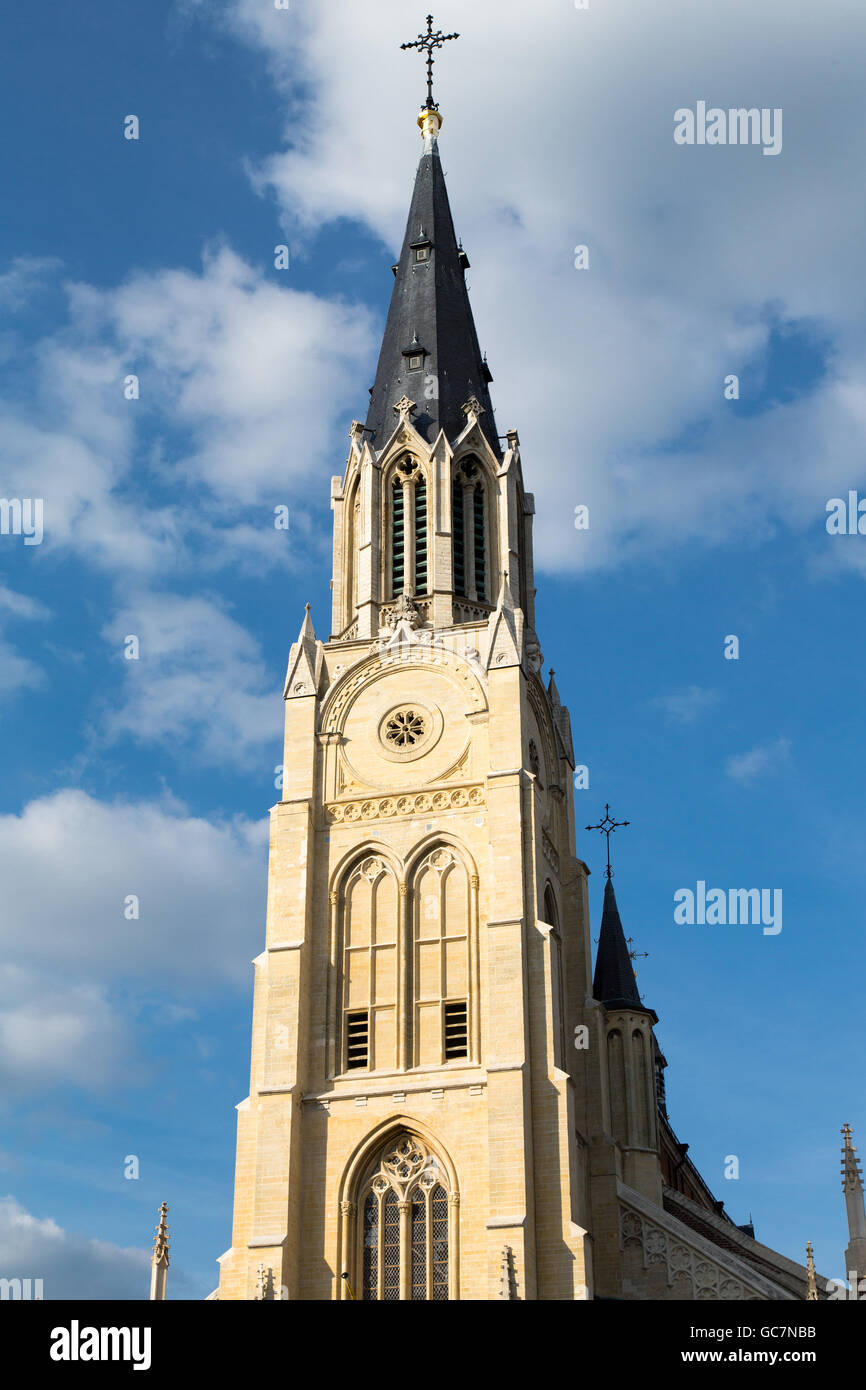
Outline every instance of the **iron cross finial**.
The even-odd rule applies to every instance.
[[[427,52],[427,94],[426,109],[438,110],[438,105],[433,99],[433,56],[434,50],[443,46],[446,41],[460,38],[459,33],[445,34],[440,30],[433,32],[433,15],[427,15],[427,30],[426,34],[422,32],[415,41],[401,44],[401,50],[416,49]]]
[[[617,822],[610,817],[609,810],[609,804],[605,804],[605,816],[598,825],[590,825],[585,827],[587,831],[600,830],[606,837],[607,861],[606,876],[609,881],[612,877],[610,862],[610,835],[618,828],[630,825],[630,821]]]

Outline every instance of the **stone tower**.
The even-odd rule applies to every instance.
[[[250,1094],[239,1106],[232,1247],[222,1257],[218,1299],[360,1300],[806,1299],[808,1271],[756,1241],[751,1223],[737,1227],[705,1183],[669,1122],[655,1013],[641,1002],[608,868],[595,976],[591,962],[586,866],[576,853],[570,720],[552,677],[544,684],[534,605],[531,495],[524,490],[518,432],[498,433],[465,283],[468,258],[455,236],[437,144],[442,118],[431,98],[418,117],[424,142],[366,423],[353,423],[345,473],[331,482],[334,529],[331,636],[319,641],[308,609],[288,662],[282,800],[272,809],[266,944],[256,961]]]
[[[570,722],[552,681],[546,688],[534,622],[531,495],[524,490],[517,432],[499,438],[464,279],[469,260],[455,236],[437,143],[442,116],[429,104],[418,117],[424,142],[366,424],[353,424],[345,474],[332,480],[334,539],[332,636],[318,641],[308,610],[287,664],[283,799],[272,809],[266,947],[256,961],[250,1097],[239,1105],[233,1245],[221,1260],[220,1299],[255,1299],[263,1265],[277,1297],[321,1300],[570,1299],[587,1297],[588,1164],[577,1130],[587,1131],[586,1051],[571,1046],[578,1025],[599,1032],[591,981],[585,866],[575,855]]]

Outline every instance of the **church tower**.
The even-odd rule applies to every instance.
[[[416,46],[428,53],[428,96],[418,118],[423,144],[366,423],[353,422],[345,472],[330,483],[334,526],[331,634],[317,639],[309,605],[287,663],[282,798],[271,812],[266,942],[255,966],[250,1095],[239,1104],[232,1247],[222,1257],[218,1298],[373,1301],[807,1298],[809,1271],[757,1242],[751,1223],[737,1227],[705,1183],[669,1123],[655,1013],[641,1001],[608,867],[595,976],[592,972],[586,866],[576,853],[571,727],[552,674],[545,685],[535,623],[531,496],[524,487],[518,434],[498,432],[465,282],[469,259],[455,235],[437,143],[443,119],[432,97],[432,51],[446,40],[429,23]],[[617,826],[607,810],[599,828],[608,837]]]
[[[255,1299],[263,1267],[275,1297],[320,1300],[572,1299],[590,1296],[587,1192],[585,1051],[572,1045],[578,1030],[598,1032],[598,1006],[592,1001],[585,865],[575,855],[570,721],[552,680],[545,687],[534,613],[531,495],[524,489],[518,433],[498,434],[465,282],[469,259],[455,235],[437,142],[443,118],[430,97],[419,117],[423,146],[366,424],[353,423],[345,473],[332,481],[334,547],[332,636],[319,641],[308,609],[287,666],[283,799],[272,809],[266,947],[256,960],[250,1096],[239,1105],[233,1246],[221,1259],[220,1299]]]

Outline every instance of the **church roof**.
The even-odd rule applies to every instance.
[[[366,423],[372,433],[372,447],[381,450],[398,423],[393,407],[406,395],[418,405],[411,423],[432,444],[441,429],[453,440],[467,425],[462,406],[474,395],[484,409],[480,424],[496,453],[500,453],[488,387],[491,376],[480,350],[465,281],[468,258],[456,238],[436,137],[428,135],[418,169],[400,259],[394,268],[395,282]],[[409,366],[419,356],[423,359],[420,368]]]
[[[612,880],[608,878],[606,882],[600,935],[593,984],[593,996],[608,1007],[617,1008],[645,1008],[641,1001],[616,901]]]

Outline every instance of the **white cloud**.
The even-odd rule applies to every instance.
[[[46,549],[70,549],[77,557],[122,576],[160,574],[202,563],[211,568],[230,561],[299,566],[312,545],[302,500],[316,482],[318,503],[346,441],[335,434],[335,421],[353,407],[360,364],[371,365],[375,342],[371,317],[364,308],[292,289],[223,246],[205,254],[201,273],[169,269],[133,275],[121,286],[103,291],[85,284],[68,285],[69,324],[22,353],[16,368],[23,384],[0,405],[0,438],[6,495],[44,498]],[[273,528],[273,507],[287,504],[294,519],[289,537]],[[124,380],[130,373],[139,377],[139,400],[124,398]]]
[[[35,292],[39,290],[47,277],[60,268],[61,263],[58,259],[49,257],[20,256],[14,259],[7,270],[0,274],[0,304],[7,313],[13,313],[25,306]]]
[[[96,1090],[123,1077],[127,1057],[127,1030],[100,985],[53,977],[43,970],[4,964],[0,967],[0,1070],[5,1092],[30,1089],[46,1082],[52,1085],[72,1084]]]
[[[759,745],[745,753],[731,756],[726,760],[725,771],[730,778],[745,785],[776,772],[790,760],[791,742],[781,735],[778,739]]]
[[[103,728],[109,740],[124,735],[144,744],[190,743],[210,761],[227,761],[254,771],[258,767],[263,786],[273,785],[274,755],[281,755],[280,733],[282,729],[281,672],[267,670],[257,642],[215,600],[144,591],[111,620],[104,633],[124,666],[124,700],[107,711]],[[127,660],[121,655],[126,637],[139,638],[139,660]]]
[[[179,464],[188,477],[201,480],[223,498],[291,503],[296,487],[322,476],[334,445],[334,417],[352,406],[359,364],[372,359],[375,343],[373,319],[364,308],[298,291],[246,263],[225,245],[206,253],[201,275],[175,269],[136,275],[109,295],[82,289],[77,298],[78,308],[108,321],[130,369],[141,374],[143,401],[159,399],[160,408],[175,424],[193,429],[196,446]]]
[[[659,696],[652,702],[654,706],[662,711],[674,722],[682,724],[694,724],[706,713],[717,706],[720,698],[718,691],[693,685],[684,689]]]
[[[267,825],[240,817],[220,824],[189,815],[177,804],[103,802],[80,791],[64,790],[30,803],[20,815],[0,816],[0,880],[4,885],[4,908],[0,925],[0,1076],[5,1091],[70,1084],[96,1090],[130,1077],[139,1030],[157,1007],[189,1009],[199,997],[220,989],[248,986],[251,959],[261,945],[265,905]],[[138,898],[138,919],[124,916],[130,896]]]
[[[79,1300],[147,1299],[149,1286],[149,1256],[146,1250],[121,1247],[115,1244],[65,1230],[51,1218],[39,1218],[30,1213],[12,1196],[0,1197],[0,1278],[41,1280],[45,1301],[72,1298]]]
[[[17,621],[39,621],[48,618],[48,609],[35,599],[15,592],[0,584],[0,698],[12,696],[23,690],[37,687],[44,679],[44,673],[41,667],[28,656],[23,655],[19,649],[7,639],[5,628]]]
[[[64,790],[28,803],[20,815],[0,816],[0,879],[4,884],[4,909],[0,931],[0,954],[7,964],[108,981],[124,978],[210,987],[216,982],[242,983],[249,975],[247,948],[259,945],[264,917],[266,824],[239,817],[219,824],[155,802],[103,802],[79,790]],[[124,902],[132,894],[141,900],[138,921],[124,918]]]

